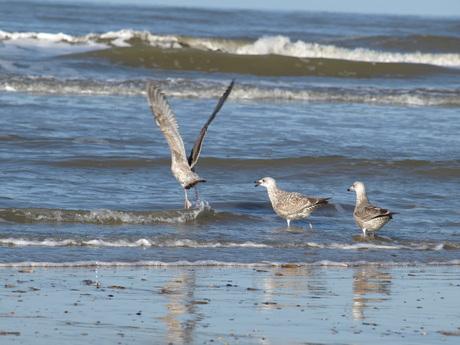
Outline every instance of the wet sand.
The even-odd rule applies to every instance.
[[[1,268],[0,344],[248,344],[458,344],[460,338],[460,266],[362,267],[219,267],[184,266],[123,268],[102,267],[52,268]]]

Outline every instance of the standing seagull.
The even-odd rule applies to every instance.
[[[185,208],[188,209],[191,205],[187,195],[187,190],[193,187],[195,188],[197,201],[198,199],[198,193],[195,186],[200,182],[206,182],[206,180],[198,176],[193,169],[199,157],[203,141],[209,125],[223,105],[230,93],[234,84],[234,79],[219,100],[218,104],[203,127],[194,145],[188,158],[187,158],[184,144],[181,136],[179,132],[179,127],[174,114],[161,88],[150,81],[147,84],[147,96],[150,107],[157,124],[161,130],[171,150],[171,169],[174,176],[184,189],[185,195]]]
[[[359,181],[355,181],[351,187],[346,190],[351,191],[356,191],[356,204],[353,215],[356,223],[361,229],[365,237],[366,231],[373,232],[380,230],[389,220],[393,218],[393,214],[399,214],[395,212],[390,212],[389,210],[380,208],[380,207],[371,205],[368,199],[365,188],[364,183]]]
[[[254,181],[256,187],[260,185],[267,188],[268,194],[274,210],[279,216],[287,220],[288,228],[290,225],[290,221],[305,218],[312,229],[312,224],[308,218],[315,210],[327,204],[330,198],[319,198],[309,197],[300,193],[283,191],[278,188],[275,180],[270,177],[265,177],[261,179]]]

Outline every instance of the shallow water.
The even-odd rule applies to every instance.
[[[187,22],[176,8],[27,2],[0,5],[11,14],[0,31],[0,146],[1,175],[0,210],[0,265],[65,266],[102,263],[109,265],[219,264],[294,263],[307,266],[353,264],[403,265],[417,263],[459,264],[459,149],[460,63],[458,18],[431,18],[314,13],[293,13],[187,10]],[[150,112],[145,96],[145,81],[153,78],[163,87],[176,114],[187,152],[223,91],[234,77],[237,83],[229,99],[209,128],[197,170],[208,182],[197,187],[202,201],[194,210],[182,211],[183,191],[170,172],[170,152]],[[331,204],[309,217],[315,227],[310,230],[306,221],[295,221],[291,229],[272,211],[265,188],[254,188],[253,181],[267,175],[276,178],[281,188],[319,197],[332,197]],[[363,239],[352,217],[355,195],[345,190],[357,179],[365,182],[371,202],[399,213],[373,238]],[[24,5],[31,6],[32,11],[20,11]]]

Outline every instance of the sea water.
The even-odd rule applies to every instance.
[[[222,10],[28,0],[19,2],[1,2],[2,24],[0,28],[0,266],[156,265],[363,265],[460,264],[460,242],[460,165],[460,18],[323,13]],[[200,199],[191,210],[183,210],[184,192],[170,172],[170,150],[149,109],[145,91],[146,82],[152,78],[164,90],[175,113],[187,152],[230,81],[235,78],[234,90],[208,130],[196,171],[208,181],[197,186]],[[254,180],[267,176],[275,177],[280,188],[317,197],[332,197],[330,205],[316,211],[310,218],[313,230],[305,220],[291,222],[291,228],[272,210],[265,188],[254,188]],[[356,179],[365,182],[371,203],[399,213],[373,237],[363,238],[352,216],[356,196],[347,190]]]

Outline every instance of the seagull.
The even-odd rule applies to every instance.
[[[300,193],[283,191],[278,188],[275,179],[269,177],[265,177],[261,179],[253,182],[256,183],[255,187],[259,186],[263,186],[267,188],[268,194],[274,210],[279,216],[287,220],[287,226],[290,227],[290,221],[305,218],[312,229],[312,223],[307,218],[317,209],[328,204],[328,200],[332,198],[321,198],[309,197]]]
[[[207,121],[201,130],[188,157],[186,155],[185,147],[179,131],[178,123],[162,89],[152,81],[148,81],[147,86],[147,99],[157,124],[161,130],[171,150],[171,169],[174,176],[184,189],[185,195],[185,209],[190,208],[192,204],[188,199],[187,190],[193,187],[196,193],[196,198],[198,201],[198,193],[195,185],[201,182],[207,182],[194,171],[194,167],[199,157],[205,135],[210,124],[225,102],[229,95],[234,85],[234,80],[233,80],[219,100],[217,105]]]
[[[356,204],[353,215],[356,223],[361,229],[363,231],[363,235],[366,236],[367,231],[372,233],[381,229],[389,220],[393,218],[393,215],[398,213],[383,209],[377,206],[373,206],[369,201],[366,192],[365,187],[363,182],[355,181],[351,187],[346,190],[351,191],[356,191]]]

